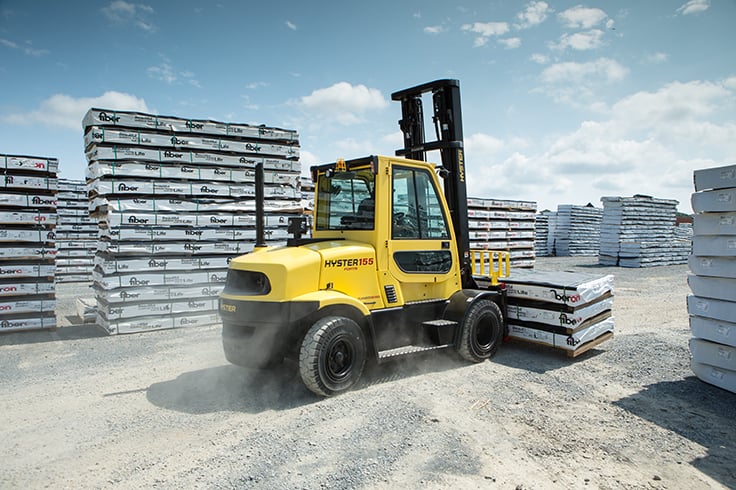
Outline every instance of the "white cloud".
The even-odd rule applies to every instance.
[[[286,26],[290,29],[296,31],[297,29],[297,28],[296,24],[292,23],[292,22],[287,20],[286,22]]]
[[[624,98],[611,107],[613,115],[617,120],[625,120],[627,125],[633,129],[645,129],[651,131],[663,130],[667,132],[673,131],[676,126],[684,124],[690,121],[697,121],[713,114],[726,105],[734,106],[734,96],[733,89],[728,86],[728,80],[721,82],[711,82],[695,81],[687,83],[675,82],[670,83],[655,92],[640,92]]]
[[[542,72],[541,78],[545,83],[556,84],[580,83],[593,80],[608,83],[620,81],[628,75],[628,69],[623,66],[616,61],[608,58],[600,58],[591,62],[580,63],[574,62],[564,62],[551,65]]]
[[[438,26],[428,26],[424,27],[423,32],[427,33],[428,34],[437,34],[441,33],[445,31],[444,27],[440,25],[436,25]]]
[[[476,133],[465,137],[464,145],[468,152],[480,155],[490,156],[494,155],[505,147],[504,141],[490,135],[481,133]]]
[[[402,130],[397,130],[397,131],[386,135],[381,138],[382,142],[388,147],[397,149],[404,147],[404,136]]]
[[[522,43],[521,38],[517,37],[509,38],[500,39],[496,42],[501,45],[508,49],[515,49],[520,47]]]
[[[241,97],[243,101],[243,107],[249,110],[256,111],[260,109],[259,105],[252,103],[250,96],[246,95],[242,95]]]
[[[656,53],[647,54],[644,59],[646,63],[654,64],[658,64],[666,62],[669,58],[668,54],[660,52],[654,52]]]
[[[153,23],[149,21],[147,17],[154,14],[154,10],[150,5],[132,3],[121,0],[115,0],[100,10],[106,18],[114,22],[124,24],[129,23],[142,30],[149,32],[155,32],[157,28]]]
[[[598,29],[594,29],[589,31],[573,33],[572,34],[566,33],[562,35],[557,43],[549,43],[549,47],[554,50],[564,51],[568,48],[581,51],[596,49],[602,45],[603,31]]]
[[[333,118],[342,124],[354,124],[362,121],[362,116],[365,112],[382,109],[388,106],[388,102],[378,89],[369,88],[362,84],[354,86],[347,82],[339,82],[329,87],[315,90],[309,95],[301,97],[300,102],[301,106],[309,111],[321,113]]]
[[[489,37],[494,36],[500,36],[509,32],[509,25],[504,22],[490,22],[484,23],[480,22],[476,22],[472,24],[466,24],[462,26],[462,30],[472,32],[478,34],[474,42],[474,46],[479,47],[487,44]]]
[[[637,92],[621,99],[612,105],[607,118],[599,121],[586,120],[573,132],[560,136],[548,145],[538,156],[528,156],[528,165],[549,171],[549,187],[559,186],[566,178],[568,190],[554,197],[558,203],[571,198],[577,203],[594,202],[602,195],[630,195],[640,193],[679,200],[684,211],[689,210],[689,196],[692,192],[692,173],[694,169],[730,164],[736,151],[736,90],[730,79],[719,81],[671,82],[652,92]],[[539,195],[549,194],[545,188],[538,186],[535,193]]]
[[[686,15],[698,13],[707,10],[710,6],[710,0],[690,0],[675,10],[682,15]]]
[[[525,29],[540,24],[546,20],[548,14],[552,12],[552,10],[546,2],[542,1],[534,1],[527,4],[525,10],[518,13],[516,17],[520,22],[514,26],[518,29]]]
[[[546,55],[539,53],[534,53],[530,56],[530,60],[536,63],[541,64],[546,64],[550,62],[550,58]]]
[[[558,17],[565,27],[572,28],[589,29],[598,24],[608,17],[606,13],[602,10],[597,8],[590,8],[581,6],[577,6],[566,10],[558,14]]]
[[[173,70],[171,65],[165,62],[157,66],[153,66],[146,69],[147,74],[152,78],[163,81],[170,85],[177,81],[177,77]]]
[[[183,71],[176,71],[168,60],[164,60],[160,65],[147,67],[146,72],[150,78],[162,81],[169,85],[179,84],[185,82],[196,87],[201,88],[199,81],[195,78],[195,74],[192,72],[187,70]]]
[[[31,56],[38,57],[46,55],[50,53],[50,51],[45,49],[41,49],[33,48],[30,41],[26,41],[26,45],[24,46],[19,45],[15,42],[6,39],[0,38],[0,44],[9,48],[21,50],[25,54]]]
[[[80,130],[83,117],[90,108],[95,107],[113,110],[126,110],[142,112],[150,112],[145,100],[130,94],[113,91],[109,91],[98,97],[87,97],[77,98],[64,94],[56,94],[41,102],[39,108],[26,113],[12,114],[0,116],[0,120],[7,124],[25,125],[40,124],[76,130]]]

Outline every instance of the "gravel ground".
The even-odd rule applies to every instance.
[[[513,488],[517,489],[576,488],[736,488],[736,395],[696,380],[689,368],[689,330],[685,304],[687,265],[635,270],[597,267],[595,258],[539,258],[537,270],[571,270],[615,275],[614,315],[617,329],[614,338],[574,360],[553,349],[517,342],[506,342],[490,362],[469,365],[448,354],[433,354],[368,368],[359,387],[329,400],[316,397],[301,384],[292,363],[267,373],[230,366],[222,355],[219,326],[106,337],[98,327],[81,325],[73,307],[76,296],[92,296],[88,285],[60,285],[57,295],[60,329],[0,335],[0,410],[3,414],[0,488],[449,488]]]

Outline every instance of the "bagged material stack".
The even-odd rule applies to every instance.
[[[57,221],[56,206],[58,160],[52,158],[34,157],[2,154],[0,158],[3,173],[0,183],[0,331],[11,331],[56,328],[54,275],[55,271],[55,229]]]
[[[98,219],[99,239],[93,274],[98,324],[112,334],[218,323],[217,300],[224,285],[229,259],[252,250],[255,240],[255,165],[262,162],[265,172],[265,229],[268,245],[286,243],[288,216],[302,212],[299,182],[300,171],[298,137],[295,131],[268,127],[93,109],[84,118],[90,213]]]
[[[560,205],[558,207],[555,234],[555,250],[557,256],[596,256],[599,252],[601,224],[603,210],[592,206]]]
[[[59,179],[59,191],[57,195],[58,205],[57,209],[58,217],[58,224],[56,230],[57,243],[56,270],[56,283],[81,282],[88,282],[92,280],[92,272],[94,264],[94,257],[97,247],[98,229],[97,220],[89,216],[89,205],[85,182],[65,179]]]
[[[613,337],[614,321],[612,314],[614,277],[570,272],[517,271],[512,271],[509,278],[504,281],[508,295],[507,306],[510,337],[523,341],[541,344],[565,351],[569,357],[575,357]]]
[[[688,283],[693,294],[688,296],[687,301],[692,337],[690,341],[691,367],[696,376],[706,382],[736,393],[736,165],[694,171],[695,192],[692,196],[692,206],[695,213],[693,224],[693,246],[689,264],[692,273],[688,277]]]
[[[604,208],[601,229],[601,238],[599,258],[599,264],[611,266],[634,267],[643,267],[682,264],[686,263],[691,247],[690,240],[676,238],[676,208],[679,201],[655,198],[648,196],[636,195],[632,197],[601,197]]]
[[[472,198],[468,198],[468,209],[470,244],[472,249],[486,249],[510,252],[510,264],[512,268],[533,268],[535,261],[535,250],[534,252],[536,202]]]

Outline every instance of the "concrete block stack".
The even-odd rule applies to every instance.
[[[57,209],[58,217],[58,224],[56,230],[57,243],[56,272],[55,279],[57,283],[82,282],[88,282],[92,280],[92,272],[94,264],[94,257],[97,247],[98,229],[97,220],[89,216],[89,205],[85,181],[59,179],[59,191],[57,195],[58,205]]]
[[[0,154],[0,165],[2,172],[0,179],[0,332],[11,331],[56,328],[55,308],[56,304],[54,282],[56,247],[55,229],[57,221],[57,185],[58,159],[50,158]]]
[[[489,249],[509,252],[511,259],[510,264],[512,268],[533,268],[535,261],[535,253],[534,246],[535,234],[536,202],[489,199],[479,198],[468,198],[468,210],[470,243],[471,249]]]
[[[504,281],[508,295],[507,306],[510,337],[523,341],[541,344],[565,351],[570,358],[579,355],[613,337],[614,321],[612,314],[614,277],[610,275],[600,275],[566,272],[549,272],[516,270]]]
[[[217,297],[223,288],[229,259],[252,250],[255,240],[255,164],[262,163],[265,170],[266,239],[268,244],[286,243],[288,216],[302,213],[299,179],[300,173],[298,134],[293,130],[126,112],[91,109],[84,118],[90,214],[98,219],[99,235],[93,278],[97,309],[97,323],[109,333],[114,334],[217,323]]]
[[[649,196],[637,195],[631,197],[602,197],[603,207],[599,261],[600,265],[630,267],[643,267],[682,264],[686,263],[691,247],[690,240],[677,238],[676,215],[678,201],[654,198]]]
[[[700,170],[694,172],[695,191],[692,196],[692,206],[694,213],[692,254],[689,258],[689,266],[692,273],[687,277],[692,293],[687,299],[692,337],[690,341],[691,367],[696,376],[706,382],[736,393],[736,165]]]
[[[599,253],[601,224],[604,209],[591,206],[567,205],[558,205],[556,226],[554,237],[556,256],[595,256]]]

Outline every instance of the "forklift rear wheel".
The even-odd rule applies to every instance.
[[[362,330],[356,322],[346,317],[334,316],[329,316],[317,320],[308,331],[302,343],[299,358],[299,368],[301,377],[305,385],[316,394],[323,396],[331,396],[347,390],[354,385],[361,375],[366,361],[366,344]]]
[[[492,301],[483,299],[475,302],[469,307],[462,324],[461,338],[458,347],[458,351],[461,357],[472,362],[481,362],[491,357],[498,348],[502,335],[502,314],[497,304]]]

